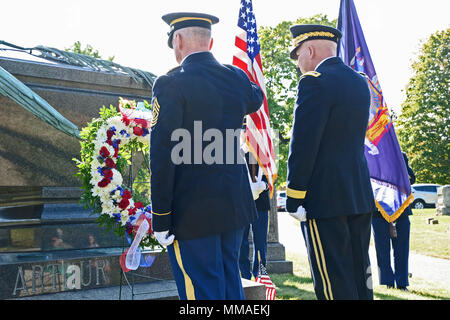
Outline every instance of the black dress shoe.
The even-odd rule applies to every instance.
[[[387,285],[387,289],[392,289],[395,287],[392,285]]]
[[[408,291],[407,287],[404,287],[398,286],[397,289],[403,291],[408,292]]]

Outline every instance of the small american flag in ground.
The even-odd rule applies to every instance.
[[[238,21],[238,34],[235,39],[235,43],[237,51],[233,58],[233,64],[243,70],[247,74],[251,81],[259,85],[264,93],[264,99],[263,104],[258,111],[247,116],[247,127],[246,134],[247,144],[251,153],[253,154],[264,173],[266,175],[272,198],[273,190],[273,184],[277,177],[277,172],[274,148],[272,141],[268,105],[261,60],[260,49],[260,45],[257,31],[256,22],[251,0],[241,0]]]
[[[276,289],[275,285],[274,285],[269,276],[266,269],[262,263],[260,263],[258,276],[256,277],[255,281],[258,283],[264,284],[266,287],[266,300],[273,300],[275,299]]]

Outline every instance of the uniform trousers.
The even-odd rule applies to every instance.
[[[258,219],[254,222],[251,225],[253,244],[253,260],[251,264],[249,254],[249,237],[250,225],[244,229],[242,242],[240,250],[239,265],[242,277],[246,279],[250,280],[252,275],[256,278],[259,270],[259,256],[263,265],[266,266],[267,243],[268,225],[268,210],[258,210]]]
[[[370,231],[372,213],[367,214],[353,215],[319,219],[308,219],[302,223],[302,231],[306,244],[315,293],[319,300],[373,300],[372,280],[369,255]]]
[[[170,261],[177,287],[180,300],[241,300],[245,299],[238,265],[239,251],[242,240],[243,229],[238,229],[233,231],[206,237],[199,238],[188,240],[174,240],[173,244],[167,247]]]
[[[394,286],[394,282],[399,287],[405,287],[409,286],[408,273],[409,244],[410,238],[410,221],[408,215],[404,212],[396,221],[397,238],[390,238],[389,224],[383,217],[373,217],[372,221],[372,225],[375,244],[377,259],[377,263],[379,270],[379,283],[382,285]],[[394,261],[394,272],[391,265],[391,245],[392,245]]]

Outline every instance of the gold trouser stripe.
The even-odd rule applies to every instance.
[[[176,258],[178,264],[184,276],[185,281],[185,285],[186,295],[188,300],[195,300],[195,295],[194,288],[192,282],[190,278],[186,272],[183,266],[179,244],[177,240],[174,240],[173,244]]]
[[[176,23],[188,20],[201,20],[209,22],[211,24],[212,24],[212,20],[206,18],[194,17],[182,17],[184,18],[179,18],[172,21],[171,20],[170,26],[171,26]]]
[[[304,199],[306,195],[306,191],[302,191],[291,189],[292,188],[287,188],[287,193],[286,191],[287,196],[296,199]]]
[[[321,260],[323,263],[323,269],[329,294],[331,300],[333,300],[333,296],[331,288],[331,282],[330,282],[328,274],[325,260],[322,246],[317,226],[316,221],[315,219],[312,219],[313,224],[314,228],[314,232],[315,232],[319,248],[321,259]]]
[[[316,261],[319,271],[322,281],[324,292],[325,297],[328,301],[329,299],[325,285],[325,281],[320,262],[319,257],[317,250],[316,242],[314,237],[314,233],[312,225],[312,220],[309,220],[309,224],[310,232],[313,244]]]

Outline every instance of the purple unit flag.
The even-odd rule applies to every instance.
[[[366,134],[365,145],[365,154],[369,169],[374,196],[377,208],[388,222],[394,222],[413,201],[408,173],[389,113],[373,63],[366,43],[353,0],[341,0],[340,9],[337,28],[341,31],[343,35],[338,47],[338,55],[345,63],[356,71],[365,73],[371,96],[371,102],[369,116],[369,122]]]

